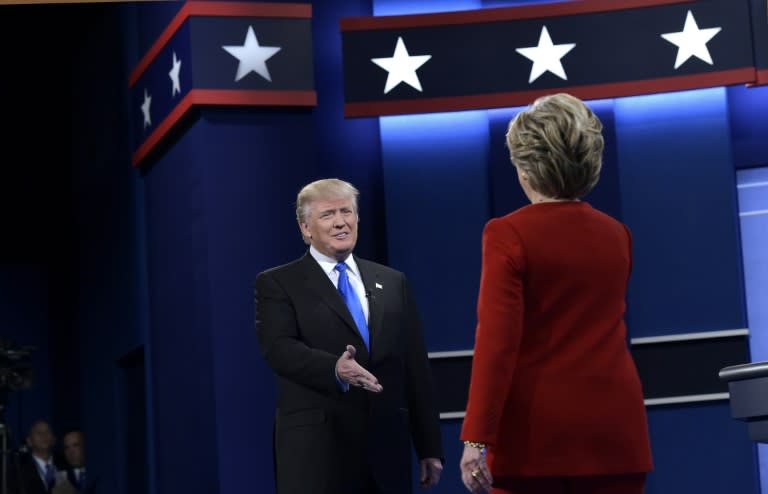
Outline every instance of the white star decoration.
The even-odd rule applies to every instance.
[[[371,61],[389,73],[385,85],[384,94],[386,94],[402,82],[404,82],[420,92],[423,90],[416,72],[419,68],[431,58],[431,55],[426,55],[410,56],[408,52],[402,37],[398,37],[394,53],[392,57],[377,58],[372,58]]]
[[[693,56],[711,65],[713,61],[706,44],[717,34],[721,31],[722,27],[699,29],[692,12],[688,10],[684,26],[683,31],[663,34],[660,34],[662,38],[677,46],[678,50],[674,68],[677,69],[684,63]]]
[[[177,56],[174,50],[173,55],[173,61],[172,68],[168,74],[172,82],[172,97],[179,93],[180,93],[180,82],[179,77],[181,65],[181,60],[177,59]]]
[[[574,43],[570,43],[554,45],[549,34],[546,26],[543,26],[540,35],[538,46],[533,47],[519,48],[516,51],[533,62],[529,79],[529,84],[533,82],[544,73],[548,71],[556,75],[562,79],[567,80],[566,74],[561,62],[561,59],[577,45]]]
[[[282,47],[274,46],[260,46],[253,29],[250,25],[243,45],[234,45],[222,46],[223,49],[239,60],[238,68],[235,78],[235,83],[251,72],[255,72],[271,83],[271,77],[268,69],[266,65],[266,61],[280,51]]]
[[[148,94],[147,90],[145,88],[144,95],[144,100],[141,106],[141,110],[143,114],[144,122],[144,128],[145,128],[151,125],[150,111],[150,107],[152,98]]]

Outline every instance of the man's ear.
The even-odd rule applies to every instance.
[[[308,224],[303,222],[299,222],[300,229],[302,234],[306,239],[311,238],[311,234],[308,227]]]

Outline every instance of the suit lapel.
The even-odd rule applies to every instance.
[[[339,316],[362,343],[362,339],[353,320],[349,310],[335,287],[321,267],[308,252],[302,259],[303,266],[303,270],[305,277],[306,286],[315,293],[320,300],[331,308]]]
[[[377,300],[376,294],[377,286],[381,286],[379,274],[374,265],[356,256],[355,260],[360,272],[367,296],[369,311],[368,326],[371,350],[375,351],[378,337],[380,337],[379,331],[381,326],[381,320],[382,314],[381,307]]]

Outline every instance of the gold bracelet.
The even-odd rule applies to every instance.
[[[483,450],[487,448],[487,445],[484,443],[469,441],[463,441],[464,445],[467,446]]]

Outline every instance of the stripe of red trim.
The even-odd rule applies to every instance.
[[[755,80],[754,67],[702,74],[625,82],[510,92],[466,96],[371,102],[358,102],[345,104],[345,117],[357,117],[468,110],[526,105],[541,96],[558,92],[567,92],[585,100],[638,95],[751,82]]]
[[[207,16],[239,16],[262,17],[295,18],[311,18],[312,14],[312,6],[308,3],[253,3],[231,2],[203,1],[191,1],[186,4],[190,6],[190,15]]]
[[[176,15],[169,23],[129,75],[129,87],[133,86],[156,58],[173,36],[190,16],[230,16],[296,18],[311,18],[312,14],[311,4],[286,3],[253,3],[190,1],[184,4]]]
[[[190,3],[185,3],[163,31],[131,72],[129,76],[129,87],[132,87],[155,59],[163,48],[170,40],[189,16]]]
[[[672,4],[690,3],[696,0],[584,0],[580,1],[568,1],[556,3],[481,9],[465,11],[395,16],[363,17],[343,18],[340,22],[341,31],[354,31],[409,28],[507,21],[612,11],[649,7]]]
[[[315,91],[271,91],[249,90],[211,90],[197,89],[190,91],[149,135],[133,154],[131,163],[134,167],[138,166],[159,143],[173,128],[194,106],[203,105],[270,106],[316,106],[317,100]]]
[[[768,69],[758,69],[756,73],[756,80],[754,85],[764,85],[768,84]]]
[[[262,106],[266,105],[273,106],[316,106],[317,100],[315,91],[308,90],[304,91],[298,90],[293,91],[285,90],[219,90],[197,89],[190,92],[195,94],[194,105],[229,105]]]

